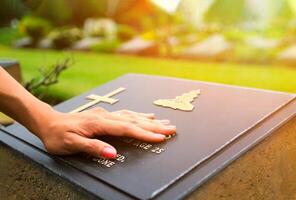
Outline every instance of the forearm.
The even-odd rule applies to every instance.
[[[46,122],[51,116],[54,111],[50,106],[42,102],[32,95],[27,91],[16,81],[2,68],[0,66],[0,111],[6,114],[22,124],[31,131],[39,136],[40,129],[42,129],[42,123]]]
[[[176,127],[170,125],[169,120],[154,120],[154,114],[139,113],[125,110],[113,112],[109,112],[101,108],[91,109],[80,113],[70,114],[59,113],[46,104],[37,99],[27,91],[0,67],[0,110],[13,118],[22,124],[33,133],[37,135],[42,141],[47,151],[54,154],[63,155],[71,154],[81,152],[85,152],[97,157],[116,158],[116,149],[109,144],[96,138],[102,135],[106,135],[133,137],[139,140],[143,140],[149,142],[160,142],[165,140],[166,136],[176,132]]]

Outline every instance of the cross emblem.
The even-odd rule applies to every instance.
[[[125,88],[121,87],[103,96],[99,96],[99,95],[92,94],[88,96],[87,95],[87,99],[93,100],[71,111],[70,113],[77,113],[82,111],[92,106],[101,102],[103,102],[108,103],[112,105],[118,101],[118,99],[116,99],[110,98],[113,96],[125,90]]]

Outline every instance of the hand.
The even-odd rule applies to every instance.
[[[81,152],[85,152],[97,157],[116,158],[116,150],[111,145],[94,138],[101,135],[125,136],[132,137],[150,142],[159,142],[164,140],[166,135],[172,134],[176,132],[176,128],[169,125],[169,120],[154,120],[154,115],[150,114],[137,113],[130,111],[107,112],[103,109],[99,108],[75,114],[67,114],[58,112],[52,109],[52,107],[36,98],[27,91],[0,67],[0,110],[6,114],[13,118],[41,139],[45,147],[49,152],[54,154],[63,155]]]
[[[116,149],[109,144],[94,138],[101,135],[124,136],[130,137],[149,142],[160,142],[164,140],[166,135],[172,134],[176,132],[176,127],[170,125],[168,120],[154,120],[154,114],[150,114],[138,113],[126,110],[114,112],[109,112],[101,108],[96,108],[94,109],[79,113],[71,114],[60,113],[55,111],[50,116],[45,123],[43,122],[39,129],[40,130],[37,134],[43,142],[47,151],[53,154],[61,155],[74,154],[72,153],[85,152],[96,157],[115,158],[117,154]]]

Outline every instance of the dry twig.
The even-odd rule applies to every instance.
[[[61,73],[72,65],[73,65],[74,62],[72,58],[67,58],[65,59],[56,63],[56,64],[49,68],[49,70],[44,69],[40,68],[39,70],[41,75],[41,77],[35,78],[33,78],[29,81],[25,83],[25,87],[28,91],[32,93],[41,87],[48,87],[54,84],[58,83],[59,77]]]

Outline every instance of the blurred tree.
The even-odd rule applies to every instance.
[[[30,6],[33,15],[36,15],[40,17],[45,18],[50,21],[57,25],[63,25],[67,23],[68,23],[72,13],[68,6],[64,0],[27,0],[26,2],[29,8]]]
[[[115,17],[116,20],[120,23],[133,25],[135,27],[142,28],[146,28],[142,26],[144,25],[145,27],[145,19],[147,22],[147,19],[154,22],[158,21],[168,16],[168,14],[159,8],[154,5],[151,1],[147,0],[138,1],[134,0],[127,0],[129,1],[120,2],[118,5],[117,11]]]
[[[108,0],[99,0],[101,1],[95,0],[63,0],[66,2],[68,9],[70,9],[72,13],[70,20],[70,23],[80,25],[82,25],[87,18],[95,18],[104,16]]]
[[[207,11],[208,11],[209,7],[213,4],[214,0],[182,0],[179,5],[177,9],[176,13],[184,18],[187,22],[192,24],[195,26],[199,26],[203,24],[204,22],[204,16]]]
[[[289,20],[293,18],[292,1],[284,0],[277,0],[278,5],[278,9],[276,10],[277,12],[275,17],[279,19],[279,20],[283,20],[285,21]]]
[[[67,24],[82,25],[87,18],[110,17],[119,23],[128,24],[133,25],[137,27],[141,26],[143,17],[155,18],[156,19],[165,12],[160,9],[153,4],[150,0],[140,0],[142,1],[134,0],[68,0],[26,0],[26,5],[31,8],[33,14],[47,19],[57,25],[63,25]]]
[[[263,0],[259,1],[253,0],[246,0],[245,12],[246,18],[250,20],[263,21],[267,23],[269,23],[275,20],[287,20],[291,19],[293,15],[292,6],[292,1],[288,0]]]
[[[291,8],[291,10],[293,14],[294,17],[296,17],[296,1],[294,0],[287,0]]]
[[[46,20],[42,18],[39,18],[30,16],[26,16],[22,18],[22,19],[19,23],[19,31],[21,35],[28,36],[36,43],[43,37],[48,34],[51,28],[51,24]]]
[[[207,26],[213,23],[223,25],[236,25],[248,22],[247,23],[255,28],[259,27],[263,28],[271,26],[275,23],[287,23],[287,21],[292,20],[296,15],[296,1],[294,0],[225,0],[181,0],[177,13],[181,14],[185,18],[187,22],[194,24],[196,26]]]
[[[213,23],[231,24],[235,24],[241,22],[243,19],[244,8],[245,4],[245,0],[216,0],[205,14],[204,18],[206,23],[207,22]]]
[[[0,3],[0,25],[7,25],[10,21],[11,19],[18,18],[22,17],[28,10],[23,1],[19,0],[1,0]]]

